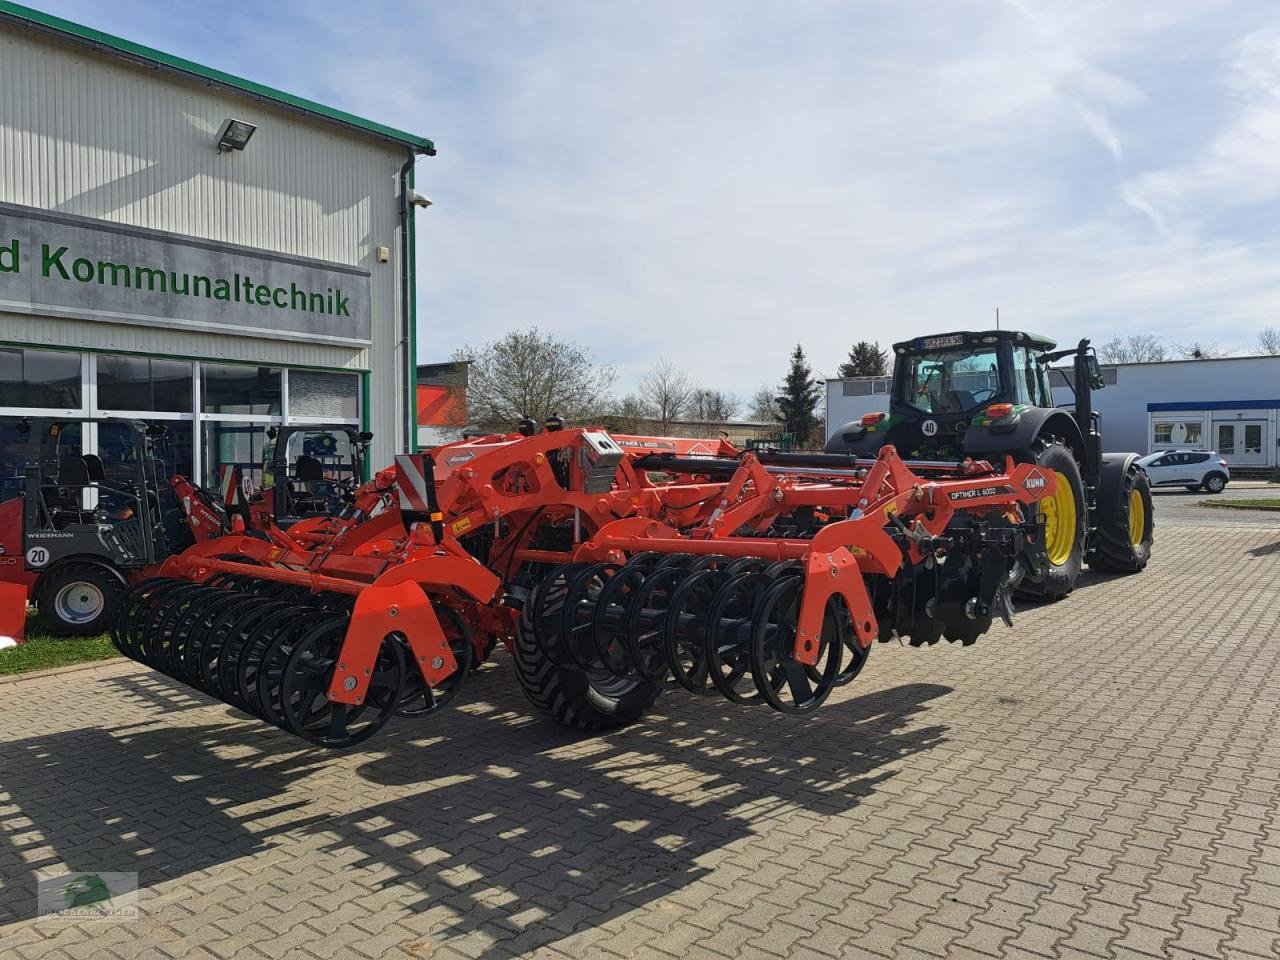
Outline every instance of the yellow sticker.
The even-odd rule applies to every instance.
[[[884,512],[886,520],[898,512],[899,509],[897,503],[891,501],[885,505]]]
[[[869,556],[868,552],[864,548],[853,545],[846,547],[852,556]]]
[[[455,522],[451,525],[451,529],[454,535],[462,535],[472,528],[472,522],[470,518],[464,517]]]

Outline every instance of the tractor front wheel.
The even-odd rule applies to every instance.
[[[56,567],[43,574],[36,587],[36,604],[42,620],[49,633],[58,636],[91,636],[105,632],[126,587],[121,578],[100,564],[85,562],[69,562]]]
[[[1019,595],[1034,600],[1055,602],[1073,591],[1082,569],[1086,536],[1087,509],[1083,484],[1078,464],[1069,448],[1058,440],[1042,440],[1023,454],[1022,459],[1035,463],[1046,471],[1056,474],[1056,493],[1039,502],[1038,508],[1045,524],[1045,544],[1049,570],[1043,578],[1034,580],[1027,574],[1018,585]]]

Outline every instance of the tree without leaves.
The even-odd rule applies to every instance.
[[[471,359],[468,386],[468,403],[471,420],[484,425],[510,427],[524,415],[540,423],[554,413],[572,421],[591,420],[608,408],[615,375],[612,367],[595,365],[587,351],[571,341],[562,341],[533,327],[523,331],[513,331],[479,348],[464,345],[453,354],[455,360]]]
[[[752,395],[749,402],[748,419],[754,422],[763,423],[774,423],[778,421],[777,397],[775,391],[767,386],[761,386]]]
[[[628,394],[615,404],[609,412],[601,418],[600,424],[609,431],[625,434],[642,434],[646,432],[649,418],[649,410],[636,394]]]
[[[734,394],[705,388],[694,389],[691,395],[688,412],[690,418],[701,422],[720,423],[731,420],[737,414],[739,407],[739,400]]]
[[[776,398],[779,416],[785,431],[793,436],[797,444],[804,445],[808,443],[819,421],[814,412],[822,396],[822,384],[814,377],[801,345],[797,344],[790,357],[790,367],[781,388],[781,395]]]
[[[669,360],[664,358],[639,380],[639,396],[656,425],[664,434],[670,431],[672,424],[688,412],[690,401],[695,388],[686,374],[680,370]]]
[[[1147,334],[1129,336],[1125,338],[1115,337],[1098,347],[1099,360],[1106,363],[1127,363],[1161,361],[1169,357],[1169,349],[1157,337]]]
[[[888,355],[880,347],[878,341],[873,343],[863,340],[855,344],[850,351],[848,360],[838,367],[838,376],[842,378],[881,376],[887,375]]]
[[[1280,327],[1269,326],[1263,328],[1259,333],[1257,342],[1259,350],[1266,355],[1280,355]]]
[[[1183,359],[1212,359],[1225,357],[1231,355],[1231,349],[1220,344],[1212,343],[1203,343],[1198,341],[1190,344],[1180,344],[1175,347],[1177,352]]]

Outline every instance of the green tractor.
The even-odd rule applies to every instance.
[[[1087,338],[1072,349],[1056,350],[1056,342],[1033,334],[1012,331],[956,332],[897,343],[889,413],[873,412],[836,430],[826,445],[827,452],[871,456],[883,445],[892,444],[904,458],[941,460],[984,459],[999,463],[1007,455],[1019,461],[1034,462],[1057,474],[1057,492],[1040,503],[1049,565],[1047,569],[1018,571],[1016,587],[1022,596],[1056,601],[1074,590],[1084,562],[1100,572],[1135,573],[1145,568],[1151,553],[1153,516],[1149,482],[1134,453],[1103,453],[1099,415],[1093,410],[1092,391],[1104,386],[1100,368]],[[1072,357],[1074,407],[1055,407],[1049,385],[1049,365]]]

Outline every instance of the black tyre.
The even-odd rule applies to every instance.
[[[556,663],[546,656],[535,637],[531,614],[535,605],[536,591],[525,604],[517,627],[513,649],[516,677],[528,700],[541,714],[566,726],[581,730],[594,731],[616,728],[636,722],[646,714],[660,693],[660,685],[638,677],[620,678],[604,671],[592,675],[572,663]]]
[[[1150,558],[1153,539],[1153,505],[1148,476],[1135,465],[1131,465],[1115,485],[1104,481],[1098,492],[1097,512],[1098,534],[1096,545],[1089,558],[1090,567],[1096,570],[1117,573],[1135,573],[1144,569]]]
[[[73,561],[61,565],[45,573],[37,584],[36,599],[38,611],[48,631],[56,636],[91,636],[106,632],[118,605],[127,588],[121,578],[110,569],[95,563]]]
[[[1039,502],[1039,511],[1045,518],[1045,543],[1049,562],[1047,574],[1038,580],[1026,574],[1019,585],[1018,594],[1031,600],[1052,601],[1060,599],[1073,591],[1083,566],[1086,537],[1087,510],[1084,489],[1079,467],[1069,448],[1058,440],[1038,440],[1036,446],[1024,452],[1022,458],[1058,475],[1058,487],[1055,494]]]
[[[1203,489],[1210,493],[1221,493],[1226,487],[1228,480],[1227,476],[1219,472],[1215,471],[1207,475],[1202,484]]]

